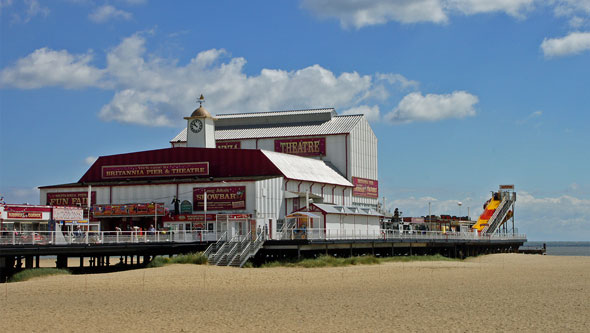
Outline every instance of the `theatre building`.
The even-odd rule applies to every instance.
[[[338,135],[320,131],[307,131],[323,135],[296,139],[251,139],[233,142],[241,149],[227,146],[229,141],[215,140],[217,119],[201,106],[187,118],[188,147],[177,147],[99,157],[84,175],[75,183],[40,187],[40,200],[42,204],[77,205],[88,205],[88,197],[92,208],[91,221],[99,222],[102,230],[130,230],[168,227],[178,230],[211,230],[243,233],[255,227],[265,228],[271,236],[283,225],[286,216],[305,207],[306,203],[350,207],[366,202],[365,210],[377,215],[367,200],[378,200],[367,194],[370,190],[358,195],[358,180],[354,175],[376,178],[376,160],[373,170],[358,167],[364,163],[351,163],[346,156],[339,156],[340,145],[352,158],[356,139],[351,140],[356,126],[361,126],[365,118],[353,120],[349,126],[338,125],[343,132]],[[310,219],[305,227],[322,233],[332,219]],[[309,114],[337,118],[332,111],[321,110]],[[283,149],[267,149],[269,142]],[[293,154],[293,150],[306,150],[306,154]],[[269,115],[268,122],[276,121],[275,117]],[[337,219],[345,225],[348,219]],[[286,149],[289,154],[275,150]],[[252,116],[257,122],[263,119]]]
[[[378,192],[377,139],[364,115],[338,115],[333,108],[317,109],[216,115],[209,125],[209,130],[214,130],[214,137],[217,148],[230,149],[258,149],[302,156],[323,161],[353,184],[352,195],[352,205],[377,208],[379,194]],[[191,128],[186,128],[170,141],[172,147],[187,147],[187,133],[191,133]],[[296,186],[292,182],[289,186]]]

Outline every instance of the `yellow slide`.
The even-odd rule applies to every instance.
[[[472,228],[478,230],[480,233],[488,224],[489,219],[492,217],[495,211],[498,207],[501,201],[500,200],[496,200],[495,201],[493,197],[492,198],[489,202],[484,211],[479,218],[476,224],[474,224]]]

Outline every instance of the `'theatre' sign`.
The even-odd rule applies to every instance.
[[[139,178],[166,177],[209,175],[209,162],[189,162],[187,163],[153,164],[126,165],[104,166],[102,168],[102,179],[116,179]]]
[[[353,190],[353,196],[372,198],[378,198],[378,181],[376,180],[366,179],[362,178],[352,177],[354,187]]]
[[[275,140],[275,151],[288,154],[303,156],[326,156],[326,139],[323,137],[319,138],[307,138],[297,139],[279,140]]]
[[[207,211],[220,210],[242,210],[246,208],[246,190],[245,186],[236,186],[234,187],[218,187],[196,188],[193,189],[193,207],[194,211],[204,211],[204,193],[207,193]]]

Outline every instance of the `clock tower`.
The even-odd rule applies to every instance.
[[[206,148],[216,148],[214,133],[215,131],[215,127],[214,123],[215,119],[211,115],[202,105],[205,100],[202,94],[198,101],[200,106],[192,113],[190,117],[184,117],[187,121],[187,147]]]

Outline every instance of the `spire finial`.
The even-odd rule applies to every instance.
[[[202,93],[197,101],[199,102],[199,106],[201,107],[203,105],[201,104],[205,102],[205,99],[203,95]]]

